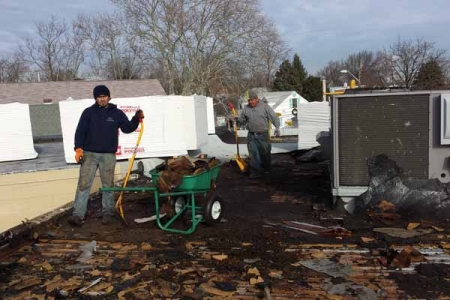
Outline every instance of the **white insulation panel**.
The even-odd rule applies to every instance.
[[[163,157],[181,155],[185,155],[187,150],[198,149],[207,136],[207,124],[206,97],[200,96],[146,96],[148,97],[118,98],[111,99],[111,103],[115,104],[131,119],[137,109],[143,109],[145,116],[143,124],[144,131],[139,145],[136,151],[136,158]],[[65,157],[66,163],[75,163],[74,154],[74,135],[82,111],[94,103],[93,98],[83,100],[68,100],[59,102]],[[129,158],[133,155],[141,126],[134,132],[129,134],[119,133],[119,146],[116,155],[118,160]]]
[[[297,109],[298,113],[298,149],[309,149],[315,147],[320,145],[316,140],[317,134],[322,131],[329,131],[330,125],[330,108],[328,102],[311,102],[303,104],[299,104]]]
[[[0,104],[0,134],[2,142],[0,145],[0,161],[4,162],[7,161],[13,161],[31,159],[35,159],[38,155],[34,148],[31,123],[29,109],[29,104],[14,103]]]
[[[215,134],[215,118],[214,109],[213,98],[209,97],[206,98],[207,110],[207,114],[208,130],[208,134]]]

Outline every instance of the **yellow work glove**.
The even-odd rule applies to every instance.
[[[83,155],[83,150],[82,148],[78,148],[74,151],[76,152],[75,155],[75,159],[77,163],[80,163],[81,159],[82,161]]]

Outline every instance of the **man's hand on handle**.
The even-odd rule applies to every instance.
[[[80,163],[82,161],[83,157],[83,150],[82,148],[78,148],[74,151],[76,152],[75,155],[75,159],[77,163]]]
[[[139,120],[144,119],[144,114],[142,110],[140,109],[136,111],[135,116],[135,118],[136,116]]]
[[[274,134],[276,137],[280,137],[280,130],[279,129],[275,129]]]

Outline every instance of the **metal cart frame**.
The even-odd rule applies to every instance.
[[[209,214],[212,212],[204,211],[209,207],[214,207],[214,205],[208,205],[209,202],[214,201],[219,202],[219,218],[215,221],[220,221],[222,211],[221,210],[222,205],[219,200],[212,197],[210,199],[206,199],[207,193],[215,189],[215,182],[219,173],[221,165],[217,165],[197,175],[190,175],[184,176],[179,186],[172,192],[160,193],[156,186],[146,187],[107,188],[101,188],[100,191],[149,191],[153,192],[155,202],[156,220],[159,228],[165,231],[183,234],[190,234],[194,232],[198,224],[207,219],[211,219],[211,217],[206,217],[204,213]],[[159,210],[161,206],[159,202],[161,198],[171,196],[183,196],[189,200],[180,207],[180,210],[164,224],[161,221]],[[192,223],[191,227],[186,230],[181,230],[170,227],[176,220],[185,214],[190,209]],[[195,195],[204,193],[203,194],[206,200],[204,207],[198,206],[196,203],[196,199]],[[149,172],[152,177],[152,182],[156,185],[159,175],[157,170],[154,169]],[[202,215],[198,213],[202,211]]]

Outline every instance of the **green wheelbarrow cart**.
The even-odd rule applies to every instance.
[[[100,191],[149,191],[154,193],[156,221],[160,229],[170,232],[185,234],[190,234],[194,232],[198,224],[202,222],[209,224],[220,222],[223,215],[223,204],[220,198],[212,196],[212,191],[217,187],[215,183],[220,171],[221,165],[219,164],[201,173],[194,175],[184,175],[180,184],[173,191],[161,194],[156,186],[157,181],[160,176],[158,170],[154,169],[150,170],[153,186],[143,187],[109,188],[101,188]],[[173,205],[174,215],[168,221],[163,224],[160,215],[160,199],[169,196],[174,198]],[[191,224],[190,228],[183,230],[173,228],[173,223],[178,219],[186,216],[191,219]],[[196,200],[198,195],[203,195],[204,200],[203,205],[199,205]]]

